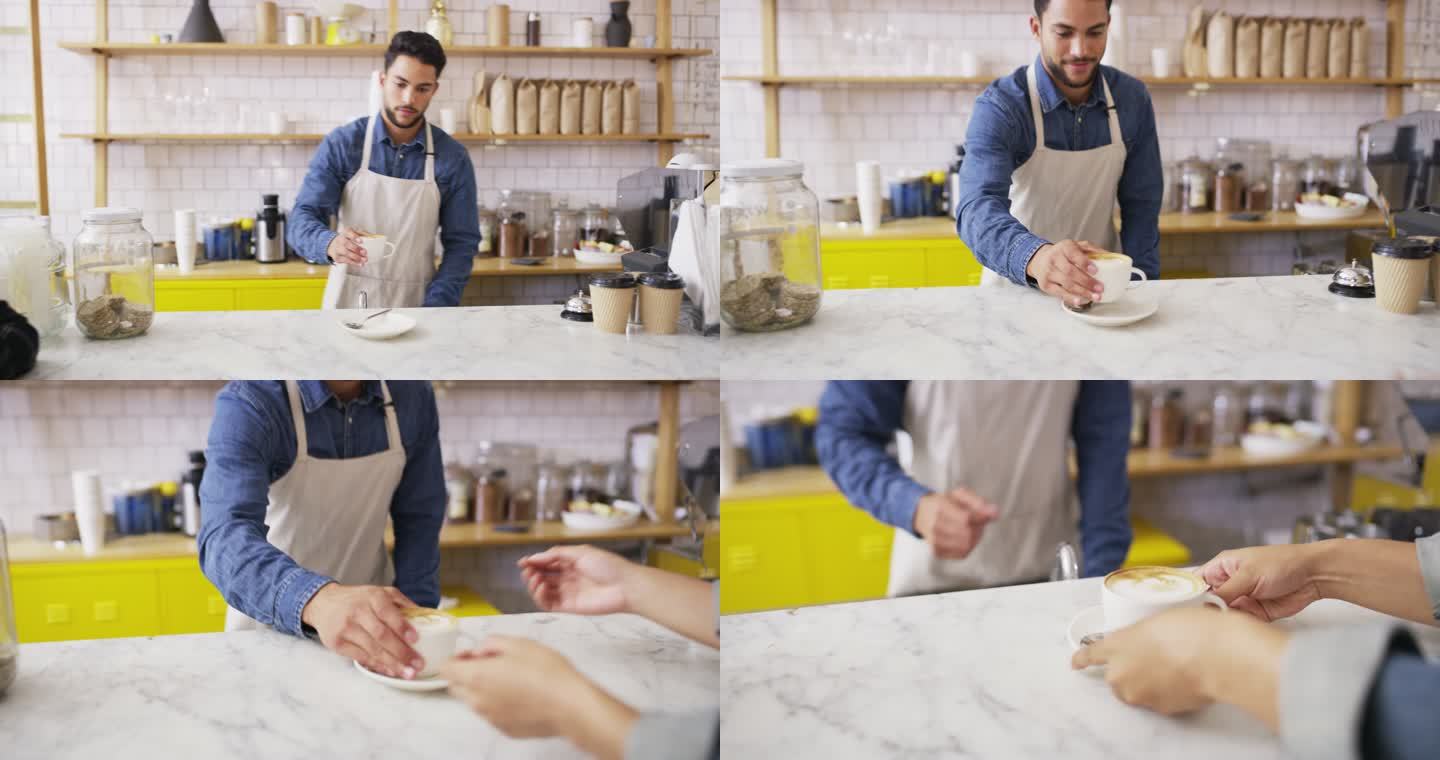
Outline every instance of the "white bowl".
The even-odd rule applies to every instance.
[[[620,251],[609,253],[580,249],[577,248],[574,253],[575,260],[581,264],[594,265],[618,265],[622,263],[622,257],[624,252]]]
[[[572,512],[567,510],[562,513],[562,519],[566,527],[572,530],[592,532],[615,530],[631,526],[638,522],[641,516],[641,508],[632,502],[618,501],[612,505],[620,514],[609,516],[601,516],[586,512]]]
[[[1369,204],[1369,198],[1363,194],[1353,193],[1348,193],[1343,197],[1359,205],[1347,208],[1334,208],[1321,204],[1314,204],[1297,202],[1295,206],[1297,215],[1302,218],[1318,220],[1335,220],[1359,217],[1365,213]]]
[[[1247,433],[1241,437],[1242,450],[1247,454],[1259,457],[1281,457],[1294,456],[1317,447],[1323,442],[1321,438],[1303,434],[1292,438],[1287,438],[1266,434]]]

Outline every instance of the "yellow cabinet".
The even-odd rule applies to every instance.
[[[981,266],[963,242],[957,239],[905,239],[847,240],[822,243],[822,266],[825,290],[877,288],[948,287],[979,285]]]
[[[41,564],[16,564],[13,569],[14,597],[18,634],[22,643],[152,635],[160,625],[159,597],[153,570],[124,563],[85,563]]]
[[[979,286],[981,277],[982,267],[968,248],[957,239],[952,244],[928,247],[925,252],[927,284],[933,287]]]
[[[320,309],[326,280],[322,278],[252,278],[203,280],[165,279],[156,281],[156,307],[161,311],[279,310]]]
[[[846,503],[840,497],[833,497],[829,503],[816,503],[817,509],[810,512],[806,524],[806,553],[813,559],[812,566],[813,597],[819,603],[832,603],[880,598],[886,596],[894,528],[877,521],[867,513]]]
[[[194,560],[186,560],[158,568],[156,573],[160,599],[160,634],[177,634],[215,632],[223,631],[227,606],[221,594],[203,574]]]
[[[742,512],[725,512],[722,517],[725,526],[720,555],[721,599],[721,613],[797,606],[809,603],[808,570],[804,563],[801,519],[798,513],[787,510],[746,510]]]

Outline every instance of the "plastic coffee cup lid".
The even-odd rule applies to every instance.
[[[590,279],[590,283],[591,287],[609,288],[614,289],[629,288],[633,288],[637,285],[634,276],[628,273],[606,273],[593,275]]]
[[[1372,249],[1372,254],[1391,258],[1412,260],[1427,259],[1434,255],[1434,245],[1426,239],[1411,237],[1402,238],[1387,239],[1376,242]]]
[[[684,289],[684,279],[674,272],[647,272],[639,276],[639,283],[644,286],[659,289]]]

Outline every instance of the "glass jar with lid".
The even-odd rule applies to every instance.
[[[1271,209],[1275,211],[1293,211],[1300,192],[1300,185],[1301,177],[1299,164],[1292,160],[1282,158],[1275,161],[1273,165],[1271,187]]]
[[[732,328],[751,331],[772,331],[794,327],[809,321],[819,310],[822,292],[819,231],[819,206],[817,197],[804,183],[802,162],[783,159],[766,159],[729,164],[722,167],[719,221],[721,316]]]
[[[580,215],[578,211],[562,204],[555,209],[552,234],[552,243],[554,247],[554,255],[564,257],[573,257],[580,235]]]
[[[1363,192],[1360,170],[1360,164],[1357,158],[1353,156],[1347,156],[1336,161],[1334,165],[1334,184],[1338,192]]]
[[[0,220],[0,300],[5,300],[29,321],[42,338],[57,336],[67,324],[70,307],[65,272],[65,250],[63,244],[50,236],[47,217],[13,217]]]
[[[563,467],[548,462],[538,466],[536,493],[537,519],[543,521],[561,521],[567,504],[566,495],[566,473]]]
[[[1181,211],[1185,213],[1203,213],[1211,210],[1211,187],[1214,174],[1211,165],[1193,156],[1182,163],[1181,170]]]
[[[84,335],[93,339],[117,339],[135,337],[145,333],[153,321],[155,304],[154,269],[152,254],[153,239],[143,226],[139,210],[128,208],[100,208],[87,211],[82,215],[83,227],[73,243],[73,271],[77,326]]]
[[[478,248],[478,256],[483,257],[495,257],[498,253],[498,245],[496,239],[498,232],[498,220],[496,212],[481,205],[478,209],[478,216],[481,239]]]
[[[1217,171],[1215,177],[1214,211],[1218,213],[1232,213],[1242,210],[1245,186],[1245,173],[1242,163],[1232,163],[1227,165],[1222,165]]]
[[[1332,165],[1330,161],[1319,156],[1313,156],[1306,160],[1302,168],[1300,182],[1300,194],[1313,193],[1329,193],[1334,182],[1334,175]]]

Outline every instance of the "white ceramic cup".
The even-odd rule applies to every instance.
[[[459,620],[449,613],[427,608],[407,608],[405,613],[418,635],[418,640],[411,646],[424,661],[423,669],[416,674],[416,678],[431,678],[436,676],[441,668],[453,657],[457,648],[460,636]]]
[[[288,130],[288,120],[283,112],[272,111],[267,113],[267,125],[270,134],[285,134]]]
[[[454,135],[456,128],[456,123],[457,117],[454,109],[446,108],[440,110],[439,115],[439,122],[442,130],[447,133]]]
[[[193,273],[197,251],[197,218],[195,209],[176,209],[174,213],[174,220],[177,261],[180,273],[186,275]]]
[[[1100,303],[1113,303],[1123,299],[1129,290],[1148,279],[1142,270],[1133,266],[1133,260],[1124,254],[1107,252],[1101,256],[1088,256],[1099,272],[1094,276],[1102,283],[1104,288]],[[1140,279],[1136,281],[1131,280],[1131,274],[1138,274]]]
[[[971,51],[961,51],[959,58],[959,74],[963,77],[977,77],[981,75],[981,71],[980,62],[977,54]]]
[[[361,243],[365,250],[368,260],[382,260],[393,255],[396,249],[396,244],[387,240],[385,235],[361,235]]]
[[[1228,611],[1228,605],[1219,597],[1210,591],[1207,583],[1197,574],[1184,569],[1156,566],[1122,568],[1107,575],[1103,581],[1101,593],[1106,629],[1111,631],[1126,627],[1155,614],[1172,609],[1184,607],[1213,606],[1223,611]]]
[[[573,47],[587,48],[593,46],[594,30],[594,19],[586,17],[577,18],[572,21],[572,39],[571,43]]]
[[[1152,49],[1151,53],[1153,74],[1156,77],[1171,77],[1173,74],[1173,62],[1170,48],[1166,47],[1158,47]]]

